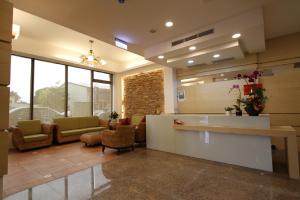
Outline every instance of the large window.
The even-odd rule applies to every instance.
[[[23,120],[38,119],[45,123],[51,123],[54,118],[67,117],[89,116],[94,115],[101,117],[107,117],[111,111],[112,79],[111,74],[94,71],[55,63],[17,56],[12,56],[11,67],[10,102],[10,125],[16,125],[18,121]]]
[[[91,72],[92,71],[79,68],[69,67],[68,70],[68,116],[89,116],[92,114],[91,107]]]
[[[52,122],[52,119],[55,118],[64,117],[65,107],[65,66],[48,62],[41,61],[35,60],[34,71],[34,111],[33,115],[34,119],[39,119],[44,122]]]
[[[9,110],[10,116],[9,123],[10,121],[10,126],[12,126],[16,125],[18,121],[22,120],[26,120],[30,119],[30,86],[31,80],[30,82],[31,72],[31,59],[21,57],[13,56],[11,58],[11,71],[10,94],[10,103]]]
[[[111,111],[111,85],[102,83],[94,82],[93,85],[93,114],[94,116],[98,116],[101,118],[108,118]]]

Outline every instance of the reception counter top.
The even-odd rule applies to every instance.
[[[289,165],[289,173],[291,178],[299,178],[299,170],[297,153],[296,132],[292,127],[270,127],[270,120],[268,115],[258,117],[246,116],[241,117],[220,115],[177,115],[168,114],[166,115],[147,115],[147,147],[153,149],[199,158],[236,165],[268,171],[273,171],[272,163],[271,140],[271,136],[283,137],[287,140],[287,144]],[[182,121],[184,125],[174,125],[174,119]]]

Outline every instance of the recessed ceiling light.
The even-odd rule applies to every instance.
[[[188,64],[191,64],[195,62],[192,60],[188,60]]]
[[[166,27],[171,27],[175,24],[171,21],[167,21],[165,24]]]
[[[214,53],[213,58],[217,58],[220,57],[220,54],[215,54]]]
[[[158,56],[158,59],[164,59],[164,57],[165,56],[162,55]]]
[[[225,74],[220,74],[221,77],[225,76],[223,75]]]
[[[236,39],[242,36],[241,35],[240,33],[236,33],[232,35],[233,40],[234,39]]]
[[[191,46],[190,45],[189,50],[192,51],[196,50],[196,46]]]

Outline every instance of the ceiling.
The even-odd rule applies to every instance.
[[[86,41],[91,37],[98,39],[97,44],[103,42],[114,45],[114,38],[117,37],[129,43],[128,50],[143,56],[149,49],[153,49],[170,41],[193,32],[200,30],[213,24],[219,24],[235,18],[253,10],[261,8],[262,12],[261,17],[263,22],[258,29],[254,28],[249,37],[259,37],[261,40],[254,43],[250,40],[239,41],[239,47],[232,48],[232,52],[227,52],[229,57],[236,57],[240,58],[242,53],[261,51],[265,49],[264,40],[296,32],[300,32],[300,16],[299,14],[300,0],[203,0],[126,0],[124,4],[119,4],[117,0],[72,0],[72,4],[70,0],[11,0],[15,5],[15,7],[81,33],[86,35]],[[131,59],[131,55],[120,52],[121,57],[111,49],[102,47],[102,43],[97,49],[96,54],[103,55],[104,59],[110,59],[112,64],[126,62],[126,65],[130,65],[128,60],[135,60]],[[55,30],[53,34],[60,38],[61,43],[67,42],[66,46],[73,48],[87,49],[89,45],[82,42],[79,45],[77,39],[68,37],[69,34],[57,34]],[[28,29],[28,38],[39,37],[40,26],[36,26],[36,23],[32,23],[30,32]],[[169,20],[174,21],[174,27],[170,28],[165,28],[164,23]],[[219,42],[217,47],[210,45],[206,48],[222,48],[222,44]],[[114,71],[121,71],[126,69],[124,64],[120,67]],[[160,62],[152,58],[155,55],[145,56],[155,62]],[[143,58],[136,58],[136,62],[144,63]],[[249,51],[251,44],[256,44],[257,47]],[[150,33],[150,29],[155,29],[157,33]],[[224,36],[214,40],[224,40]],[[249,49],[243,47],[248,43]],[[167,53],[173,54],[172,50]],[[235,52],[234,56],[229,54]],[[249,22],[244,21],[244,25]],[[27,34],[26,29],[23,34]],[[225,39],[224,42],[230,42]],[[43,27],[48,31],[47,27]],[[76,43],[76,47],[72,46]],[[213,40],[209,42],[212,44]]]
[[[15,5],[15,7],[69,28],[70,28],[108,43],[113,44],[115,36],[130,43],[129,50],[143,55],[144,49],[156,44],[195,30],[208,25],[258,7],[263,7],[264,11],[265,27],[265,34],[267,39],[291,33],[296,31],[300,31],[300,17],[299,13],[300,0],[223,0],[149,0],[128,0],[123,4],[119,4],[117,0],[57,0],[11,0]],[[175,24],[173,28],[169,29],[165,28],[164,23],[168,20],[172,20]],[[148,31],[152,28],[158,30],[153,35]]]
[[[93,48],[95,55],[106,61],[108,64],[96,66],[99,69],[112,72],[119,72],[133,68],[138,66],[142,66],[149,63],[141,56],[119,48],[86,35],[62,26],[25,12],[14,8],[14,16],[13,21],[21,26],[21,32],[20,36],[17,40],[13,40],[13,50],[16,52],[24,53],[57,60],[60,60],[77,64],[81,62],[80,55],[87,55],[90,47],[89,41],[90,39],[94,40]]]

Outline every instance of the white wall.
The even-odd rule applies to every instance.
[[[156,70],[161,69],[164,71],[164,84],[165,106],[165,113],[173,113],[177,110],[176,91],[176,83],[175,70],[172,68],[167,67],[156,64],[152,64],[147,66],[135,69],[120,73],[114,75],[114,81],[113,79],[114,84],[113,91],[113,110],[117,111],[119,114],[122,113],[122,98],[123,94],[122,83],[122,79],[126,76],[132,75],[144,72]]]

